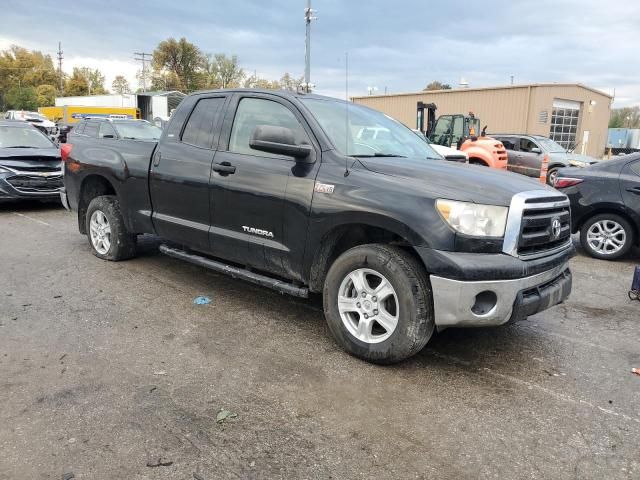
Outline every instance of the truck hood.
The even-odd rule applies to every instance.
[[[361,164],[368,170],[381,174],[404,179],[402,183],[403,188],[415,190],[433,198],[444,198],[483,204],[509,206],[513,195],[524,191],[539,190],[548,190],[550,195],[557,195],[557,191],[536,181],[524,176],[513,173],[477,165],[472,165],[435,160],[375,157],[377,158],[359,158]]]
[[[595,164],[601,162],[596,158],[585,155],[575,153],[565,152],[553,152],[549,154],[551,161],[559,161],[568,164],[572,160],[589,164]]]

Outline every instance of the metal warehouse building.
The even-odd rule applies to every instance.
[[[468,88],[370,96],[354,97],[353,101],[383,112],[399,120],[412,129],[417,127],[417,101],[437,104],[437,115],[473,113],[480,118],[482,126],[488,125],[487,133],[513,133],[532,134],[548,136],[566,148],[575,147],[575,151],[597,157],[602,156],[606,146],[612,96],[581,84],[564,84],[551,83],[479,88]]]

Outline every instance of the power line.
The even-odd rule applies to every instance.
[[[143,92],[146,92],[146,63],[152,58],[152,54],[140,52],[134,52],[134,60],[142,62],[142,81],[143,85],[142,88]]]

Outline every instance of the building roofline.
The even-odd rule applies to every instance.
[[[411,92],[391,93],[387,94],[355,96],[351,97],[352,100],[358,99],[379,98],[398,96],[409,96],[422,95],[436,93],[451,93],[463,91],[478,91],[497,90],[514,89],[538,87],[577,87],[582,88],[603,96],[613,99],[613,95],[608,94],[602,91],[585,85],[581,83],[531,83],[529,84],[506,85],[500,86],[494,86],[467,88],[460,88],[441,90],[434,90]]]

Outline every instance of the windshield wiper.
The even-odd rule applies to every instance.
[[[11,146],[5,148],[38,148],[38,147],[23,145],[14,145],[16,146]]]
[[[361,154],[349,155],[356,158],[364,158],[383,157],[390,157],[403,158],[407,158],[406,156],[397,154],[375,152],[377,153],[371,154]]]

